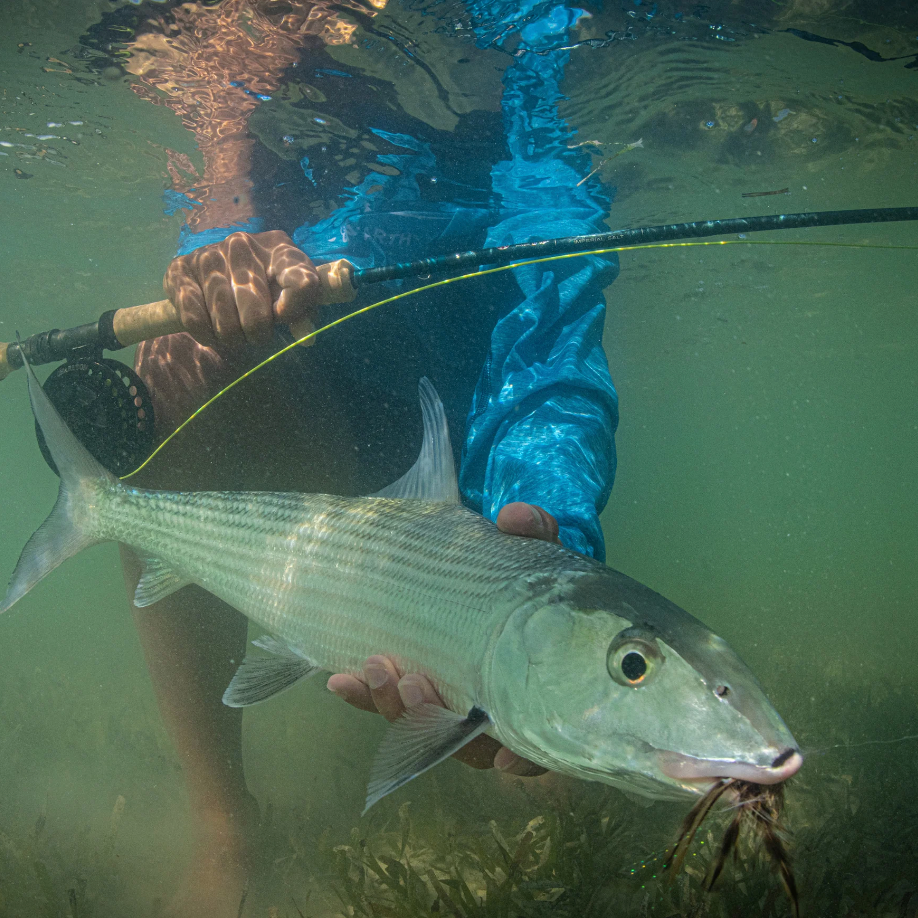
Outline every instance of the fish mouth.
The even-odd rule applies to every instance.
[[[765,765],[733,760],[703,759],[667,750],[658,752],[658,762],[663,773],[668,777],[681,783],[704,782],[719,779],[736,779],[757,784],[778,784],[793,776],[803,764],[803,758],[799,750],[789,747],[774,756],[771,762]]]

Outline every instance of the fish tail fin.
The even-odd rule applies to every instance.
[[[0,603],[0,613],[7,611],[38,582],[67,559],[87,547],[103,540],[95,534],[94,498],[102,489],[122,487],[117,479],[102,466],[75,437],[48,398],[27,360],[24,359],[31,405],[50,452],[60,474],[60,488],[57,500],[50,514],[29,540],[22,552],[9,584],[6,595]]]

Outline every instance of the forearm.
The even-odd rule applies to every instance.
[[[541,505],[559,520],[561,539],[568,547],[602,559],[605,552],[598,517],[607,500],[614,480],[616,460],[614,434],[618,419],[618,405],[601,342],[604,308],[596,268],[590,264],[557,285],[551,277],[542,277],[538,290],[498,324],[492,337],[491,354],[479,382],[469,420],[460,480],[465,501],[488,518],[495,519],[501,505],[518,500]],[[570,297],[565,309],[560,294]]]
[[[601,560],[605,557],[599,514],[608,499],[615,473],[614,419],[602,404],[589,394],[572,389],[556,390],[523,420],[499,432],[492,446],[484,481],[480,510],[488,518],[495,519],[502,506],[517,501],[538,504],[558,520],[560,541],[568,547]]]
[[[561,540],[570,547],[602,559],[604,548],[598,515],[608,499],[615,473],[614,433],[618,416],[617,399],[602,346],[605,305],[602,291],[617,274],[617,259],[587,257],[527,266],[512,273],[523,301],[497,323],[469,417],[461,480],[466,501],[493,520],[502,505],[518,500],[541,505],[559,520]],[[479,40],[502,44],[519,23],[523,45],[533,53],[518,53],[504,76],[503,114],[509,157],[492,170],[493,187],[501,206],[501,220],[490,231],[486,245],[496,246],[602,231],[610,202],[598,183],[582,180],[589,168],[589,159],[558,112],[570,31],[583,11],[573,9],[534,18],[535,5],[494,1],[470,3],[480,21]]]
[[[287,69],[298,62],[307,35],[317,36],[325,45],[351,42],[355,26],[335,9],[307,0],[291,0],[283,4],[222,3],[218,5],[190,3],[174,5],[158,14],[151,10],[129,43],[124,67],[134,75],[133,92],[155,104],[164,105],[180,116],[185,127],[193,132],[205,167],[201,176],[188,158],[167,150],[174,191],[168,202],[173,209],[181,207],[191,211],[182,232],[179,255],[219,241],[236,231],[258,232],[263,227],[255,212],[252,175],[254,140],[247,125],[251,114],[281,86]],[[376,13],[370,9],[363,14],[371,19]]]

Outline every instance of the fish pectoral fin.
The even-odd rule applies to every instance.
[[[245,707],[260,703],[285,691],[297,683],[317,673],[321,669],[300,651],[280,639],[270,636],[264,636],[254,641],[253,645],[270,652],[270,656],[246,656],[222,697],[224,704],[231,707]]]
[[[176,572],[163,561],[151,556],[139,555],[142,565],[142,573],[135,591],[133,602],[136,607],[143,608],[151,605],[193,582]]]
[[[424,426],[422,448],[417,460],[410,470],[398,480],[372,496],[388,498],[405,498],[448,503],[459,503],[460,499],[454,457],[450,440],[448,424],[443,406],[432,383],[425,376],[419,382],[419,394]]]
[[[425,703],[407,710],[404,715],[392,724],[383,739],[372,767],[364,813],[383,797],[444,760],[486,730],[492,724],[487,713],[476,706],[465,716],[433,704]]]

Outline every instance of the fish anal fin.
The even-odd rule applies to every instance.
[[[405,498],[448,503],[460,503],[460,497],[447,420],[442,404],[433,385],[425,376],[419,383],[419,391],[424,427],[422,447],[417,461],[405,475],[373,496],[388,498]]]
[[[230,707],[246,707],[263,702],[285,691],[301,681],[317,673],[321,669],[300,651],[281,640],[271,636],[263,636],[252,644],[269,652],[269,656],[246,656],[223,695],[223,703]]]
[[[364,813],[383,797],[443,761],[490,727],[492,723],[485,711],[475,706],[464,716],[434,704],[425,703],[408,709],[405,714],[390,726],[380,746],[372,767]]]
[[[141,555],[142,573],[134,594],[134,605],[139,608],[150,606],[192,582],[191,580],[175,572],[171,567],[161,560],[151,556]]]

